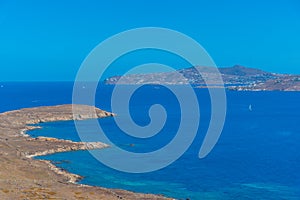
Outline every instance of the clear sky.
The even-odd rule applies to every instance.
[[[31,81],[74,80],[77,71],[82,61],[97,44],[112,35],[128,29],[149,26],[155,26],[169,28],[185,33],[198,41],[210,54],[218,66],[231,66],[235,64],[240,64],[246,66],[260,68],[268,71],[286,73],[300,73],[300,0],[276,0],[272,1],[254,0],[249,1],[235,0],[218,1],[214,0],[187,0],[183,1],[169,0],[135,0],[122,1],[111,0],[103,1],[90,0],[84,1],[68,0],[0,0],[0,81]]]

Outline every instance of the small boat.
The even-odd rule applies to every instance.
[[[252,112],[252,104],[250,104],[248,108],[250,112],[251,110]]]

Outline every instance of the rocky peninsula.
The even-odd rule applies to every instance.
[[[165,197],[157,195],[135,193],[123,190],[113,189],[108,189],[77,184],[75,183],[82,178],[78,175],[70,173],[53,165],[52,162],[33,159],[34,156],[43,155],[59,152],[105,148],[109,146],[99,142],[76,142],[45,137],[31,138],[26,133],[27,130],[39,128],[38,126],[30,126],[27,124],[35,124],[45,122],[68,120],[82,120],[92,118],[99,118],[113,116],[114,114],[89,106],[81,105],[61,105],[59,106],[51,106],[31,108],[24,109],[6,112],[0,114],[0,175],[0,200],[13,199],[31,199],[100,199],[166,199]],[[80,115],[73,117],[72,108],[78,109]],[[95,114],[90,114],[90,109],[95,109]]]

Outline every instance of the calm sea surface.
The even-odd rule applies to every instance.
[[[201,120],[198,133],[192,145],[182,157],[166,168],[154,172],[141,174],[133,174],[121,172],[109,168],[99,162],[87,151],[61,153],[40,157],[44,159],[51,160],[58,166],[66,169],[71,172],[85,176],[80,183],[111,188],[119,188],[139,192],[161,194],[177,198],[206,199],[300,199],[300,92],[227,92],[227,116],[225,126],[219,141],[211,153],[204,159],[198,159],[198,152],[208,127],[210,116],[210,99],[207,91],[203,89],[195,89],[200,104],[201,114]],[[163,147],[175,136],[180,117],[180,108],[178,102],[172,93],[163,87],[153,86],[143,86],[133,95],[130,102],[130,110],[133,120],[140,125],[147,125],[150,121],[148,110],[151,105],[159,103],[165,107],[168,116],[165,126],[159,134],[147,139],[140,139],[131,137],[123,133],[115,123],[114,118],[99,119],[100,124],[110,140],[123,149],[134,152],[150,152]],[[72,83],[0,83],[1,112],[20,108],[71,103],[72,91]],[[73,121],[62,122],[42,123],[43,129],[28,132],[34,137],[41,136],[54,137],[79,141],[80,139],[76,131]],[[110,97],[113,86],[99,86],[96,98],[96,105],[102,109],[110,111]],[[97,134],[90,128],[90,123],[88,119],[84,122],[87,128],[87,134]],[[110,154],[110,149],[104,149],[103,153]],[[122,113],[118,113],[118,117],[123,118]],[[250,104],[252,109],[248,110]]]

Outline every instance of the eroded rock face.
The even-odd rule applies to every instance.
[[[42,122],[46,122],[68,120],[79,120],[114,116],[114,114],[90,106],[80,105],[62,105],[58,106],[50,106],[24,109],[2,113],[0,115],[0,195],[0,199],[90,199],[165,199],[164,197],[155,195],[134,193],[122,190],[115,190],[74,184],[77,180],[81,178],[79,175],[71,174],[62,169],[56,167],[48,161],[42,161],[31,158],[38,155],[44,155],[52,153],[69,151],[95,149],[105,148],[109,146],[100,142],[75,142],[68,140],[62,140],[54,138],[44,137],[32,138],[26,135],[25,131],[35,129],[40,127],[27,125],[30,124],[36,124]],[[77,115],[73,116],[74,109]]]

